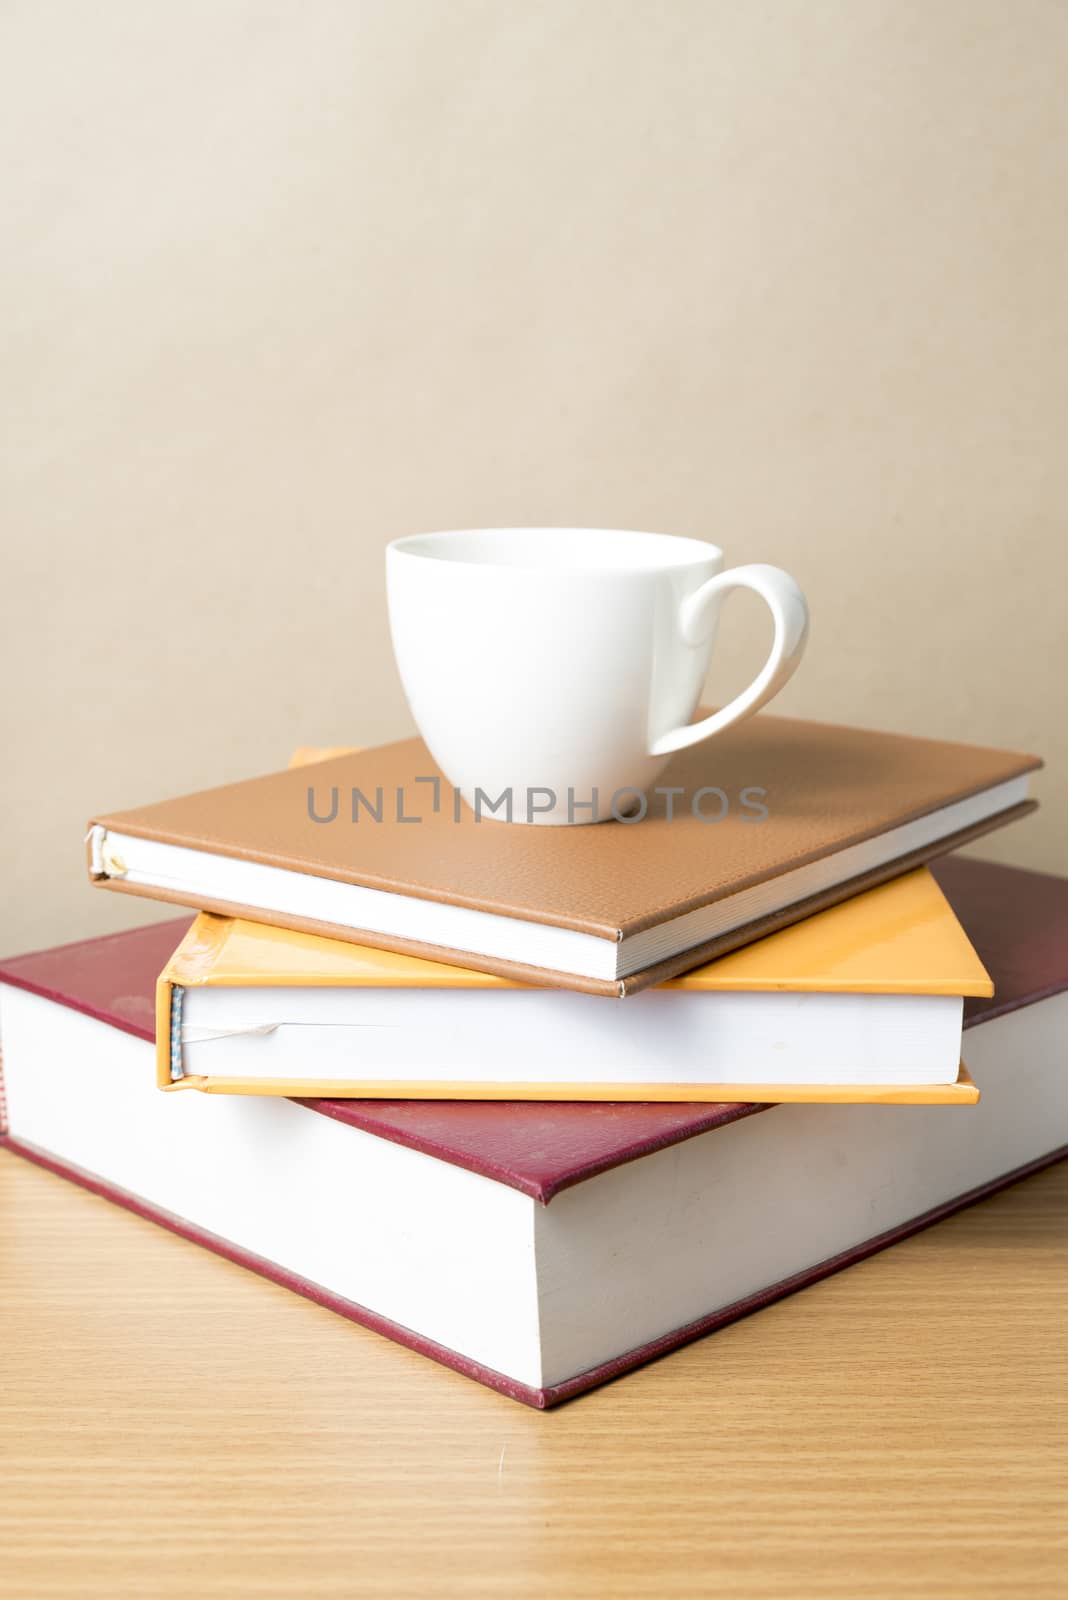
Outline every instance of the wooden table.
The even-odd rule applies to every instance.
[[[530,1412],[3,1153],[0,1157],[4,1350],[0,1589],[15,1599],[328,1596],[822,1597],[1063,1597],[1068,1591],[1068,1162],[849,1271],[549,1415]]]

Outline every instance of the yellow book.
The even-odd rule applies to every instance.
[[[708,1101],[816,1101],[968,1104],[979,1095],[959,1060],[963,997],[991,995],[991,981],[932,875],[922,868],[619,1004],[572,991],[540,989],[455,966],[207,913],[198,917],[159,979],[157,1000],[158,1078],[161,1088],[237,1094],[346,1097]]]

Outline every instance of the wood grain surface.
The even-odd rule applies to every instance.
[[[14,1600],[58,1597],[274,1597],[423,1596],[700,1597],[1063,1597],[1068,1591],[1068,1163],[1038,1175],[874,1259],[550,1414],[531,1413],[5,1153],[0,1154],[0,1293],[4,1353],[0,1589]]]

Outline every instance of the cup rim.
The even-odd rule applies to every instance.
[[[631,529],[547,526],[486,527],[442,530],[408,535],[389,541],[386,556],[403,556],[420,560],[435,560],[449,565],[507,572],[548,572],[605,576],[630,576],[684,569],[725,557],[721,547],[694,537]],[[581,560],[554,562],[531,560],[494,560],[483,554],[463,553],[462,545],[491,535],[521,539],[531,535],[550,536],[556,544],[561,536],[571,535],[578,539],[599,538],[608,548],[608,541],[628,541],[632,550],[643,544],[647,553],[641,560]],[[653,546],[661,552],[658,558]]]

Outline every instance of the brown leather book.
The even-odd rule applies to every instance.
[[[674,760],[650,794],[631,797],[631,817],[587,826],[530,826],[471,811],[447,785],[420,740],[409,740],[94,819],[89,834],[90,874],[99,886],[425,956],[538,984],[621,996],[686,970],[909,869],[1032,810],[1027,778],[1042,762],[1029,755],[760,715]]]

